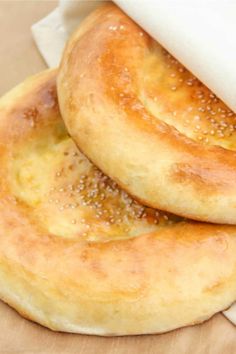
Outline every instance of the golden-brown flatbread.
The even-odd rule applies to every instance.
[[[236,134],[236,116],[220,100],[126,15],[114,5],[110,4],[97,10],[88,17],[71,38],[65,50],[60,69],[58,83],[59,100],[63,118],[71,136],[79,147],[91,161],[137,199],[147,205],[197,220],[236,224]]]
[[[236,298],[236,227],[195,223],[140,205],[88,161],[77,148],[65,129],[58,107],[55,83],[56,71],[47,71],[29,79],[1,99],[0,105],[0,297],[24,316],[54,330],[103,335],[124,335],[162,332],[203,321],[229,306]]]

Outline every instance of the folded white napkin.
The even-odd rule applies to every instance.
[[[236,112],[236,0],[231,0],[114,0],[120,7],[194,74],[232,109]],[[93,9],[100,5],[104,1],[68,0],[60,0],[59,5],[51,14],[32,26],[32,32],[37,45],[48,66],[56,66],[60,63],[61,54],[68,36]],[[236,304],[223,313],[236,325]]]

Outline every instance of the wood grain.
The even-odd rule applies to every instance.
[[[106,338],[91,336],[56,333],[24,319],[4,303],[0,302],[0,354],[24,353],[30,354],[34,353],[49,354],[73,353],[86,354],[160,354],[180,354],[220,354],[224,353],[231,354],[236,353],[236,328],[220,314],[201,325],[180,329],[167,334],[129,337]],[[56,6],[56,1],[0,1],[0,72],[1,76],[0,85],[0,95],[28,76],[41,70],[46,67],[36,48],[30,33],[30,25],[44,16]]]

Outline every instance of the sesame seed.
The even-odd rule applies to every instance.
[[[116,31],[117,30],[117,26],[112,26],[112,25],[107,28],[111,31]]]

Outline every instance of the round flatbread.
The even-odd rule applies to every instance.
[[[61,112],[69,133],[86,156],[105,173],[143,204],[197,220],[232,224],[236,223],[236,139],[235,130],[236,116],[222,102],[126,15],[114,5],[107,5],[92,13],[70,39],[63,56],[58,79],[58,89]]]
[[[0,105],[0,297],[24,316],[54,330],[103,335],[124,335],[162,332],[203,321],[229,306],[236,299],[236,228],[231,226],[219,226],[192,222],[142,206],[138,203],[86,159],[68,135],[59,112],[55,87],[56,71],[47,71],[29,79],[1,99]]]

